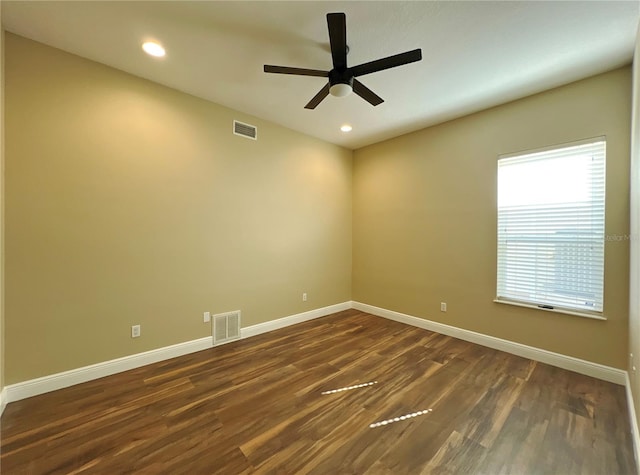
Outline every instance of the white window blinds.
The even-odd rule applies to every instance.
[[[501,157],[498,162],[498,247],[497,300],[507,300],[536,305],[542,307],[601,313],[603,309],[605,186],[605,167],[606,143],[603,137],[586,142],[577,143],[548,150]]]

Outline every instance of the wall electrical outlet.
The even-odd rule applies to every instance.
[[[210,311],[209,313],[208,311],[203,313],[203,319],[204,323],[210,322],[211,316]]]
[[[131,337],[134,338],[140,337],[141,333],[141,326],[139,325],[133,325],[131,328]]]
[[[445,302],[441,302],[440,305],[440,311],[442,312],[446,312],[447,310],[447,303]]]
[[[303,293],[302,296],[302,301],[307,301],[307,293]]]

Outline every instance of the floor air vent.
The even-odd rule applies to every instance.
[[[218,314],[213,316],[213,341],[214,345],[220,344],[240,338],[240,320],[241,312],[239,311],[227,312],[229,313]]]
[[[235,135],[238,135],[255,140],[257,140],[257,127],[244,123],[234,120],[233,123],[233,131]]]

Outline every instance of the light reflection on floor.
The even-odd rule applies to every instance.
[[[325,395],[328,394],[332,394],[344,391],[351,390],[364,387],[371,386],[378,383],[377,381],[372,381],[374,382],[369,382],[361,384],[350,386],[332,390],[322,392],[321,394]]]
[[[405,415],[373,423],[369,425],[370,428],[374,428],[405,420],[409,419],[432,412],[431,407],[430,409],[419,411]]]
[[[373,423],[368,426],[371,428],[375,428],[402,421],[410,419],[418,416],[427,414],[433,411],[430,407],[429,409],[419,411]],[[367,387],[374,385],[378,383],[378,381],[369,382],[335,389],[321,392],[321,394],[326,395],[333,394],[341,392],[360,388]]]

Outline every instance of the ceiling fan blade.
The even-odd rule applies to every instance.
[[[387,69],[418,61],[422,59],[421,49],[416,49],[414,50],[366,63],[350,68],[349,68],[354,77],[360,76]]]
[[[315,109],[318,104],[325,98],[326,98],[329,93],[330,88],[330,84],[328,82],[311,100],[305,107],[307,109]]]
[[[353,92],[374,106],[381,104],[384,100],[377,95],[363,84],[356,79],[353,79]]]
[[[343,13],[327,13],[327,20],[330,42],[333,64],[334,69],[345,69],[347,66],[347,51],[346,28],[346,15]]]
[[[307,76],[328,77],[328,71],[324,71],[311,69],[288,67],[282,66],[264,65],[264,73],[272,73],[287,74]]]

